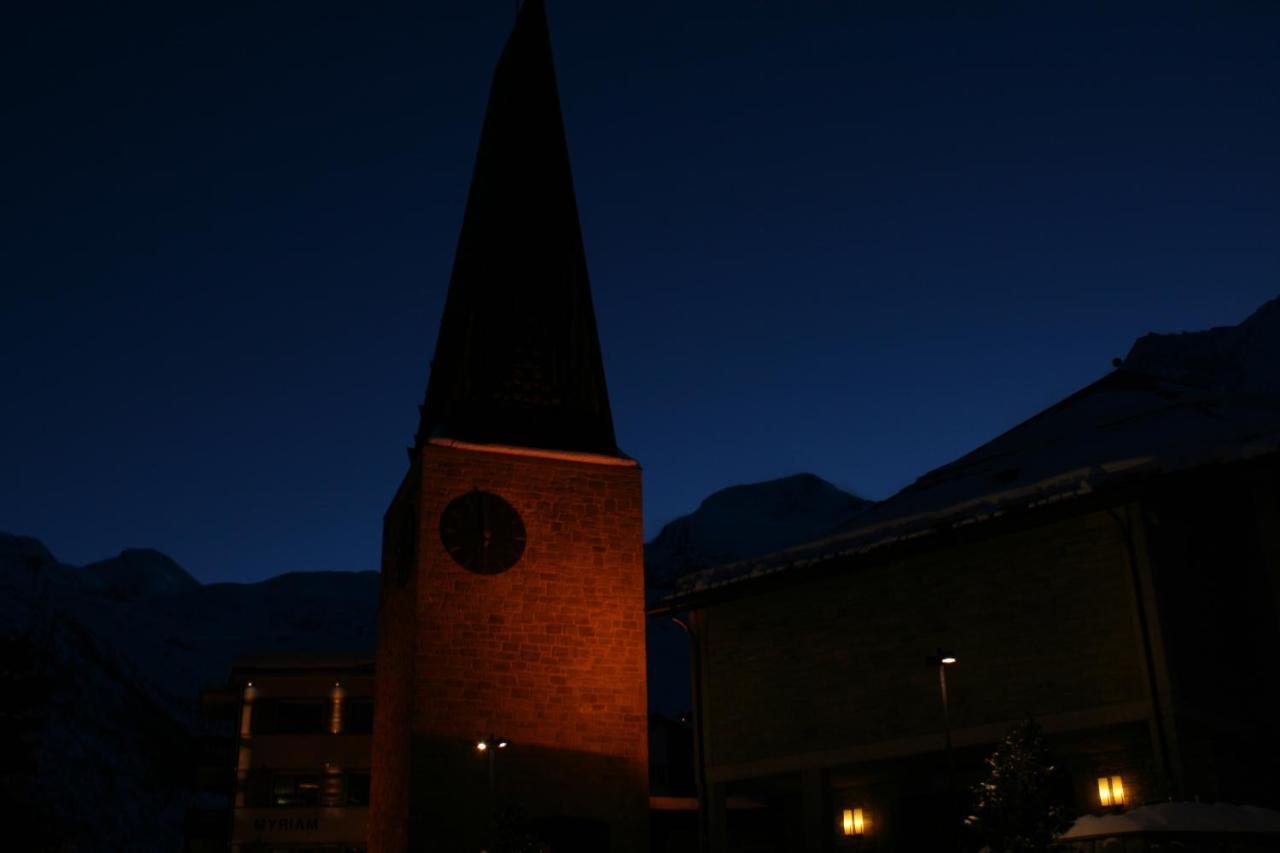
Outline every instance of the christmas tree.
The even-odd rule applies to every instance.
[[[1040,727],[1029,717],[1012,729],[986,761],[989,771],[986,779],[973,789],[975,803],[973,812],[965,824],[981,834],[992,853],[1040,853],[1047,850],[1053,841],[1070,823],[1061,795],[1061,782],[1058,769],[1051,760]]]

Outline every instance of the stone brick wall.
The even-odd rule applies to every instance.
[[[375,689],[370,816],[367,847],[371,851],[403,851],[408,849],[408,791],[413,672],[413,650],[417,623],[414,601],[416,573],[409,574],[405,588],[398,583],[396,563],[403,543],[398,540],[406,527],[406,515],[412,511],[419,473],[416,464],[408,473],[384,518],[378,622],[378,639]]]
[[[937,672],[924,664],[938,646],[954,652],[960,661],[948,669],[952,728],[958,730],[1038,715],[1101,708],[1142,701],[1146,695],[1127,558],[1118,525],[1104,513],[1092,514],[843,573],[709,607],[698,615],[703,634],[708,766],[715,767],[939,733],[941,712]]]
[[[383,812],[378,797],[396,798],[388,788],[407,788],[408,846],[479,847],[489,820],[489,760],[475,753],[476,738],[492,733],[511,739],[512,746],[494,757],[493,780],[497,803],[517,802],[528,816],[591,818],[611,827],[611,850],[643,850],[647,815],[647,769],[642,517],[639,467],[427,445],[417,465],[417,555],[415,576],[406,590],[387,588],[382,606],[384,638],[379,650],[378,674],[395,671],[380,687],[379,701],[405,707],[408,726],[391,710],[377,724],[409,731],[408,744],[390,735],[375,741],[375,819],[394,818],[393,809]],[[516,567],[494,576],[475,575],[458,566],[444,549],[438,531],[439,516],[450,500],[478,488],[501,495],[521,514],[527,533],[527,547]],[[371,851],[405,850],[393,839]]]

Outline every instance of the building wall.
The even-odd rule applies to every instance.
[[[416,590],[420,580],[415,569],[418,562],[415,533],[420,524],[416,509],[417,487],[421,477],[415,460],[384,518],[379,600],[375,720],[373,740],[373,774],[368,837],[370,851],[401,851],[408,850],[410,749],[414,670],[414,646],[417,633]],[[403,560],[404,584],[399,579]]]
[[[948,671],[951,723],[962,743],[964,729],[1000,728],[1026,715],[1078,715],[1082,721],[1141,717],[1145,695],[1127,556],[1118,524],[1103,512],[869,567],[709,607],[697,614],[703,645],[707,761],[712,776],[728,777],[779,758],[897,742],[905,752],[941,749],[942,724],[937,670],[924,666],[926,657],[942,646],[960,658]]]
[[[1016,530],[994,528],[985,540],[923,542],[914,554],[844,565],[830,560],[825,574],[737,590],[743,597],[705,604],[694,615],[701,659],[704,747],[715,849],[746,850],[771,831],[775,850],[825,850],[840,841],[835,821],[843,808],[861,808],[876,821],[877,849],[951,849],[955,840],[929,836],[930,828],[960,820],[944,814],[984,773],[982,761],[1013,722],[1030,713],[1043,725],[1065,774],[1063,792],[1075,813],[1101,810],[1097,777],[1123,779],[1127,806],[1173,798],[1280,804],[1273,779],[1280,752],[1275,743],[1270,687],[1280,676],[1280,486],[1274,458],[1197,469],[1154,483],[1125,504]],[[923,660],[940,647],[959,658],[947,671],[954,772],[944,759],[938,672]],[[725,810],[724,801],[737,795],[766,806],[754,813]]]
[[[1273,773],[1280,756],[1273,737],[1275,711],[1266,686],[1280,680],[1280,665],[1274,651],[1280,644],[1280,547],[1280,482],[1272,465],[1203,472],[1155,495],[1145,503],[1144,532],[1151,555],[1173,715],[1171,726],[1186,798],[1218,799],[1280,805]]]
[[[371,732],[353,709],[358,704],[366,721],[374,690],[372,663],[331,667],[311,664],[236,667],[231,680],[240,697],[236,742],[236,783],[230,836],[232,853],[242,853],[298,847],[356,851],[365,849],[371,756]],[[305,726],[290,724],[283,715],[274,712],[283,704],[307,709]],[[287,780],[296,786],[288,792],[282,783]]]
[[[431,842],[470,847],[482,843],[489,825],[489,760],[476,754],[476,739],[492,733],[509,739],[513,745],[493,759],[497,803],[517,803],[530,818],[589,818],[610,827],[612,850],[643,850],[647,815],[647,770],[644,617],[640,472],[637,466],[492,452],[428,444],[416,467],[416,575],[405,589],[391,587],[385,565],[378,675],[393,659],[400,673],[380,681],[375,756],[374,825],[393,818],[396,802],[406,808],[408,831],[399,837],[378,826],[376,851],[399,851]],[[437,531],[441,513],[451,500],[476,488],[499,494],[519,511],[527,531],[527,548],[517,565],[502,574],[487,576],[465,572],[445,551]]]

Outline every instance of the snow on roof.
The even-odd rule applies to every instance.
[[[1031,509],[1085,495],[1151,475],[1280,452],[1280,347],[1280,299],[1272,300],[1238,326],[1177,335],[1149,335],[1139,339],[1120,368],[964,456],[925,475],[895,495],[859,514],[841,529],[825,538],[757,559],[705,569],[677,581],[675,598],[837,557],[862,554],[879,547],[994,518],[1014,510]]]
[[[1280,812],[1260,807],[1220,803],[1168,802],[1138,807],[1124,813],[1099,816],[1088,815],[1080,817],[1058,840],[1064,841],[1147,832],[1192,832],[1280,834]]]

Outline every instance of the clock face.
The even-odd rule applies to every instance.
[[[456,498],[447,505],[440,518],[440,534],[442,543],[452,558],[463,568],[479,574],[492,575],[506,571],[518,562],[525,548],[526,532],[519,514],[507,501],[493,493],[476,490]]]

